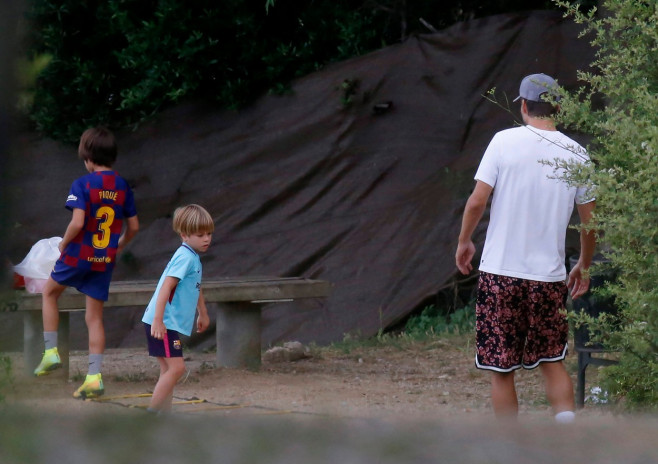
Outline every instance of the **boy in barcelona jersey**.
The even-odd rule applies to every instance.
[[[101,368],[105,344],[105,333],[103,323],[103,303],[108,300],[109,287],[117,255],[138,231],[139,225],[132,191],[126,180],[121,177],[111,168],[118,156],[115,136],[105,127],[87,129],[81,136],[78,153],[89,173],[73,182],[65,205],[73,214],[59,247],[61,254],[44,288],[42,298],[45,351],[42,361],[33,372],[37,376],[45,375],[62,365],[57,349],[57,332],[59,321],[58,298],[67,287],[72,287],[86,295],[86,308],[85,321],[88,329],[89,345],[89,369],[84,383],[72,395],[77,398],[90,398],[102,395],[104,391]]]

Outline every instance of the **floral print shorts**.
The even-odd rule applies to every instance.
[[[567,352],[568,326],[565,307],[567,295],[567,288],[565,282],[542,282],[509,277],[482,272],[479,278],[476,308],[476,366],[481,369],[486,369],[501,372],[510,372],[520,368],[533,369],[543,362],[559,361],[565,358]]]

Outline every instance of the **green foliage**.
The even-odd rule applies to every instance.
[[[447,333],[452,334],[466,334],[474,331],[475,323],[475,308],[474,304],[469,305],[450,313],[446,314],[438,309],[433,304],[424,308],[420,315],[410,317],[405,326],[405,332],[412,336],[419,337],[430,335],[435,335]]]
[[[266,13],[262,3],[229,0],[219,4],[210,0],[144,2],[140,0],[118,0],[79,2],[72,0],[32,0],[28,15],[31,22],[30,56],[48,55],[52,58],[38,78],[30,113],[37,130],[57,139],[75,142],[84,128],[97,124],[105,124],[115,128],[138,124],[167,106],[188,98],[203,98],[229,108],[240,108],[270,88],[275,93],[285,93],[289,79],[314,71],[327,63],[370,51],[383,45],[376,30],[370,27],[376,12],[350,9],[350,2],[279,2]]]
[[[341,98],[340,100],[343,107],[347,107],[351,106],[354,97],[358,88],[359,84],[359,80],[351,79],[345,79],[341,84],[340,88],[341,90]]]
[[[355,351],[358,351],[363,348],[383,346],[390,344],[388,343],[395,338],[380,331],[377,335],[370,337],[364,337],[358,333],[350,333],[344,334],[343,339],[339,342],[335,342],[330,345],[331,349],[336,350],[344,354],[351,354]]]
[[[594,227],[602,238],[602,251],[618,271],[617,281],[608,288],[615,296],[620,312],[620,320],[601,321],[599,328],[607,335],[605,342],[611,349],[623,352],[619,365],[605,369],[607,386],[614,397],[625,398],[632,407],[658,407],[658,285],[658,183],[658,38],[658,11],[654,2],[635,0],[604,0],[601,5],[605,14],[585,13],[563,1],[557,1],[576,21],[584,26],[584,34],[596,49],[596,58],[590,71],[581,71],[578,78],[587,84],[562,101],[561,122],[567,127],[591,134],[594,138],[588,149],[593,162],[583,169],[572,169],[567,176],[567,181],[590,184],[597,199]]]
[[[632,352],[622,353],[619,363],[606,368],[603,373],[602,390],[612,392],[617,399],[625,399],[629,409],[655,409],[658,404],[658,386],[657,382],[658,372],[655,362],[647,363],[635,354],[639,351],[636,349]],[[645,351],[647,347],[639,347],[640,350]],[[636,340],[642,343],[641,336]]]
[[[49,136],[63,141],[76,142],[81,132],[89,126],[103,124],[116,128],[136,125],[162,109],[186,99],[202,99],[233,110],[242,107],[266,92],[281,94],[288,92],[290,80],[319,69],[329,63],[360,55],[404,39],[414,32],[429,32],[420,20],[439,29],[459,21],[507,11],[551,8],[551,0],[500,0],[489,2],[470,0],[445,0],[439,9],[434,0],[264,0],[228,0],[221,2],[209,0],[105,0],[30,0],[27,15],[30,22],[28,62],[40,56],[52,57],[40,75],[32,95],[24,102],[36,129]]]
[[[16,67],[17,73],[17,80],[19,84],[18,109],[23,112],[28,112],[33,103],[34,99],[34,86],[38,77],[50,62],[52,57],[48,55],[36,55],[31,61],[24,58],[18,60]]]
[[[430,350],[437,346],[448,345],[463,351],[470,352],[474,324],[473,315],[464,314],[466,319],[472,319],[468,322],[455,323],[452,328],[439,333],[434,331],[430,326],[426,331],[416,330],[406,330],[400,333],[379,331],[376,335],[369,337],[364,337],[357,333],[346,333],[340,342],[335,342],[325,347],[311,346],[312,357],[323,358],[327,352],[336,352],[353,357],[358,362],[362,354],[370,349],[382,348],[400,351],[415,350],[419,349],[423,351]],[[461,327],[457,330],[457,324]]]

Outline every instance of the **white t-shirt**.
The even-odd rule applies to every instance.
[[[483,156],[475,178],[493,187],[493,193],[489,224],[479,269],[484,272],[529,280],[552,282],[566,280],[565,247],[566,232],[575,203],[583,204],[591,201],[584,187],[571,186],[556,177],[555,167],[540,163],[545,160],[552,163],[556,159],[584,162],[588,159],[585,150],[576,142],[558,131],[545,131],[527,125],[502,131],[494,136]]]

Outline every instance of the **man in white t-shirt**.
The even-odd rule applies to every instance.
[[[568,325],[564,309],[569,289],[574,299],[588,291],[589,279],[585,271],[590,266],[595,246],[594,231],[581,230],[581,250],[579,259],[567,278],[565,263],[565,242],[566,232],[575,202],[582,224],[588,224],[596,202],[587,196],[586,188],[570,185],[559,178],[555,161],[588,162],[587,153],[578,143],[556,130],[553,117],[559,109],[556,80],[544,74],[533,74],[524,78],[520,84],[521,114],[525,126],[504,130],[494,136],[484,154],[475,176],[476,187],[466,203],[456,256],[457,267],[464,275],[471,272],[475,248],[471,237],[486,208],[489,197],[493,194],[488,228],[480,265],[476,314],[477,349],[476,367],[491,371],[492,404],[497,418],[517,417],[518,405],[513,373],[521,367],[531,369],[539,366],[544,377],[547,396],[559,422],[571,422],[575,415],[573,384],[562,362],[567,352]]]

